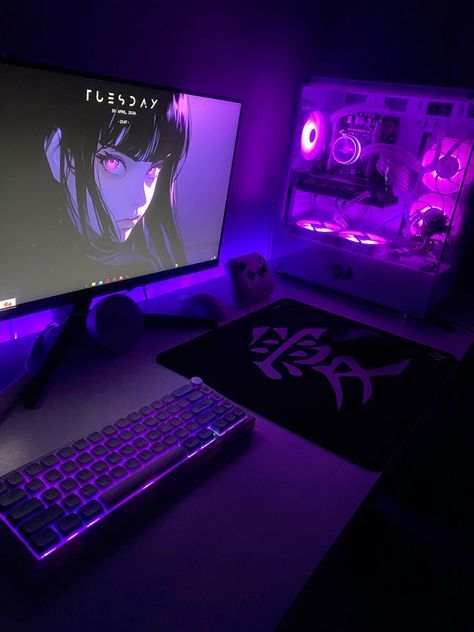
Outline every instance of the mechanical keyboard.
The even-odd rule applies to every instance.
[[[255,419],[248,412],[202,383],[201,378],[192,378],[189,383],[135,412],[67,445],[60,447],[0,478],[0,519],[35,558],[40,560],[65,546],[68,542],[148,488],[154,486],[158,489],[173,475],[212,454],[238,435],[253,428]]]

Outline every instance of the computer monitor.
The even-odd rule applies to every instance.
[[[77,295],[87,297],[217,265],[241,109],[241,102],[143,83],[89,75],[3,60],[0,66],[0,130],[0,319],[63,303],[72,303]]]

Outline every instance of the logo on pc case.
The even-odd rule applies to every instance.
[[[254,328],[250,348],[251,352],[268,356],[263,361],[253,361],[266,377],[273,380],[281,380],[286,373],[293,377],[300,377],[307,374],[309,370],[317,372],[324,376],[333,388],[338,412],[343,404],[343,379],[350,378],[360,380],[363,391],[362,396],[362,404],[368,402],[373,392],[372,378],[377,377],[400,375],[410,363],[410,358],[398,363],[371,369],[364,369],[354,356],[332,356],[332,347],[324,344],[319,344],[321,336],[326,333],[327,329],[306,328],[288,337],[288,329],[283,327],[272,328],[263,326]]]
[[[11,298],[9,299],[5,299],[1,301],[0,302],[0,309],[7,309],[12,307],[16,307],[16,298]]]

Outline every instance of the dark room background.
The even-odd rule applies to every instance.
[[[447,86],[474,87],[472,66],[474,21],[472,3],[453,3],[437,8],[435,3],[419,0],[401,3],[372,2],[368,3],[304,1],[277,3],[259,0],[227,3],[215,0],[159,2],[104,2],[85,0],[71,3],[11,3],[2,10],[0,24],[0,54],[36,62],[243,99],[244,107],[223,243],[222,259],[256,249],[266,254],[271,220],[280,206],[294,106],[300,80],[314,75]]]

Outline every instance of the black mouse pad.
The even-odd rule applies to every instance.
[[[187,377],[200,376],[211,386],[242,405],[354,463],[373,470],[381,471],[457,362],[453,356],[426,346],[361,324],[290,299],[284,299],[251,314],[158,355],[157,362]]]

